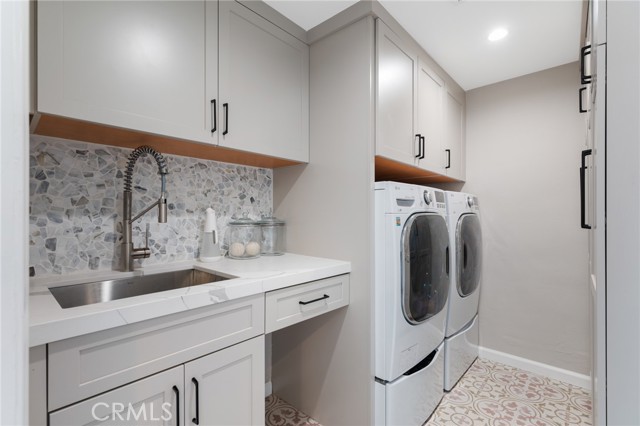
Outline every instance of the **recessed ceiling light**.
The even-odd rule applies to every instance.
[[[491,41],[497,41],[502,39],[508,35],[508,31],[505,27],[500,27],[495,29],[488,35],[488,40]]]

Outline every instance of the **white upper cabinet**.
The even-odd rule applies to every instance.
[[[424,60],[413,43],[401,38],[378,18],[376,24],[376,69],[377,73],[376,100],[376,155],[415,167],[415,177],[424,176],[426,171],[460,180],[464,180],[464,92],[444,73],[432,61]],[[408,178],[412,177],[410,169],[399,167],[403,175]]]
[[[45,1],[38,3],[38,111],[45,113],[236,149],[301,162],[309,162],[309,51],[307,45],[236,1],[204,1],[172,0],[167,1]]]
[[[376,58],[377,68],[376,114],[376,154],[402,163],[413,164],[416,158],[420,154],[419,149],[421,142],[415,131],[416,115],[417,55],[405,47],[399,37],[378,18],[376,22],[377,52]]]
[[[444,128],[445,132],[444,147],[446,164],[445,165],[446,175],[455,179],[461,180],[465,180],[465,151],[466,147],[465,140],[465,102],[461,95],[457,95],[447,90],[445,100],[445,124]]]
[[[443,125],[443,108],[445,89],[445,84],[443,79],[438,75],[422,61],[419,61],[418,78],[418,126],[417,133],[421,135],[422,139],[421,149],[423,152],[418,158],[417,165],[422,168],[443,174],[445,173],[445,162],[443,136],[444,136]]]
[[[42,112],[170,136],[203,141],[206,135],[207,122],[205,111],[205,9],[218,8],[202,1],[125,2],[121,1],[44,1],[38,3],[38,110]]]
[[[309,146],[308,142],[309,122],[308,108],[309,100],[309,50],[307,45],[240,4],[232,1],[221,1],[220,5],[219,40],[220,99],[219,110],[219,142],[221,146],[305,162],[309,160]]]

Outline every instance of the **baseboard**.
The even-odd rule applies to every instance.
[[[541,375],[576,386],[589,390],[591,389],[591,379],[589,376],[577,373],[546,364],[487,348],[479,347],[479,357],[521,369],[533,373]]]
[[[270,381],[266,383],[265,384],[265,398],[271,395],[272,393],[272,382]]]

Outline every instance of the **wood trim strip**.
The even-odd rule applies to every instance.
[[[32,133],[40,135],[134,149],[141,145],[148,145],[163,153],[243,165],[271,169],[290,166],[304,163],[212,145],[147,133],[53,115],[37,113],[32,123]]]
[[[388,180],[416,184],[445,183],[458,183],[463,182],[456,179],[443,175],[399,162],[380,156],[375,156],[375,181],[386,181]]]

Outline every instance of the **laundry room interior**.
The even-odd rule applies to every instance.
[[[640,124],[640,2],[620,0],[500,1],[470,0],[416,1],[190,0],[144,1],[40,0],[0,3],[2,156],[0,289],[2,377],[0,424],[41,426],[107,424],[319,426],[580,425],[638,425],[640,419]]]

